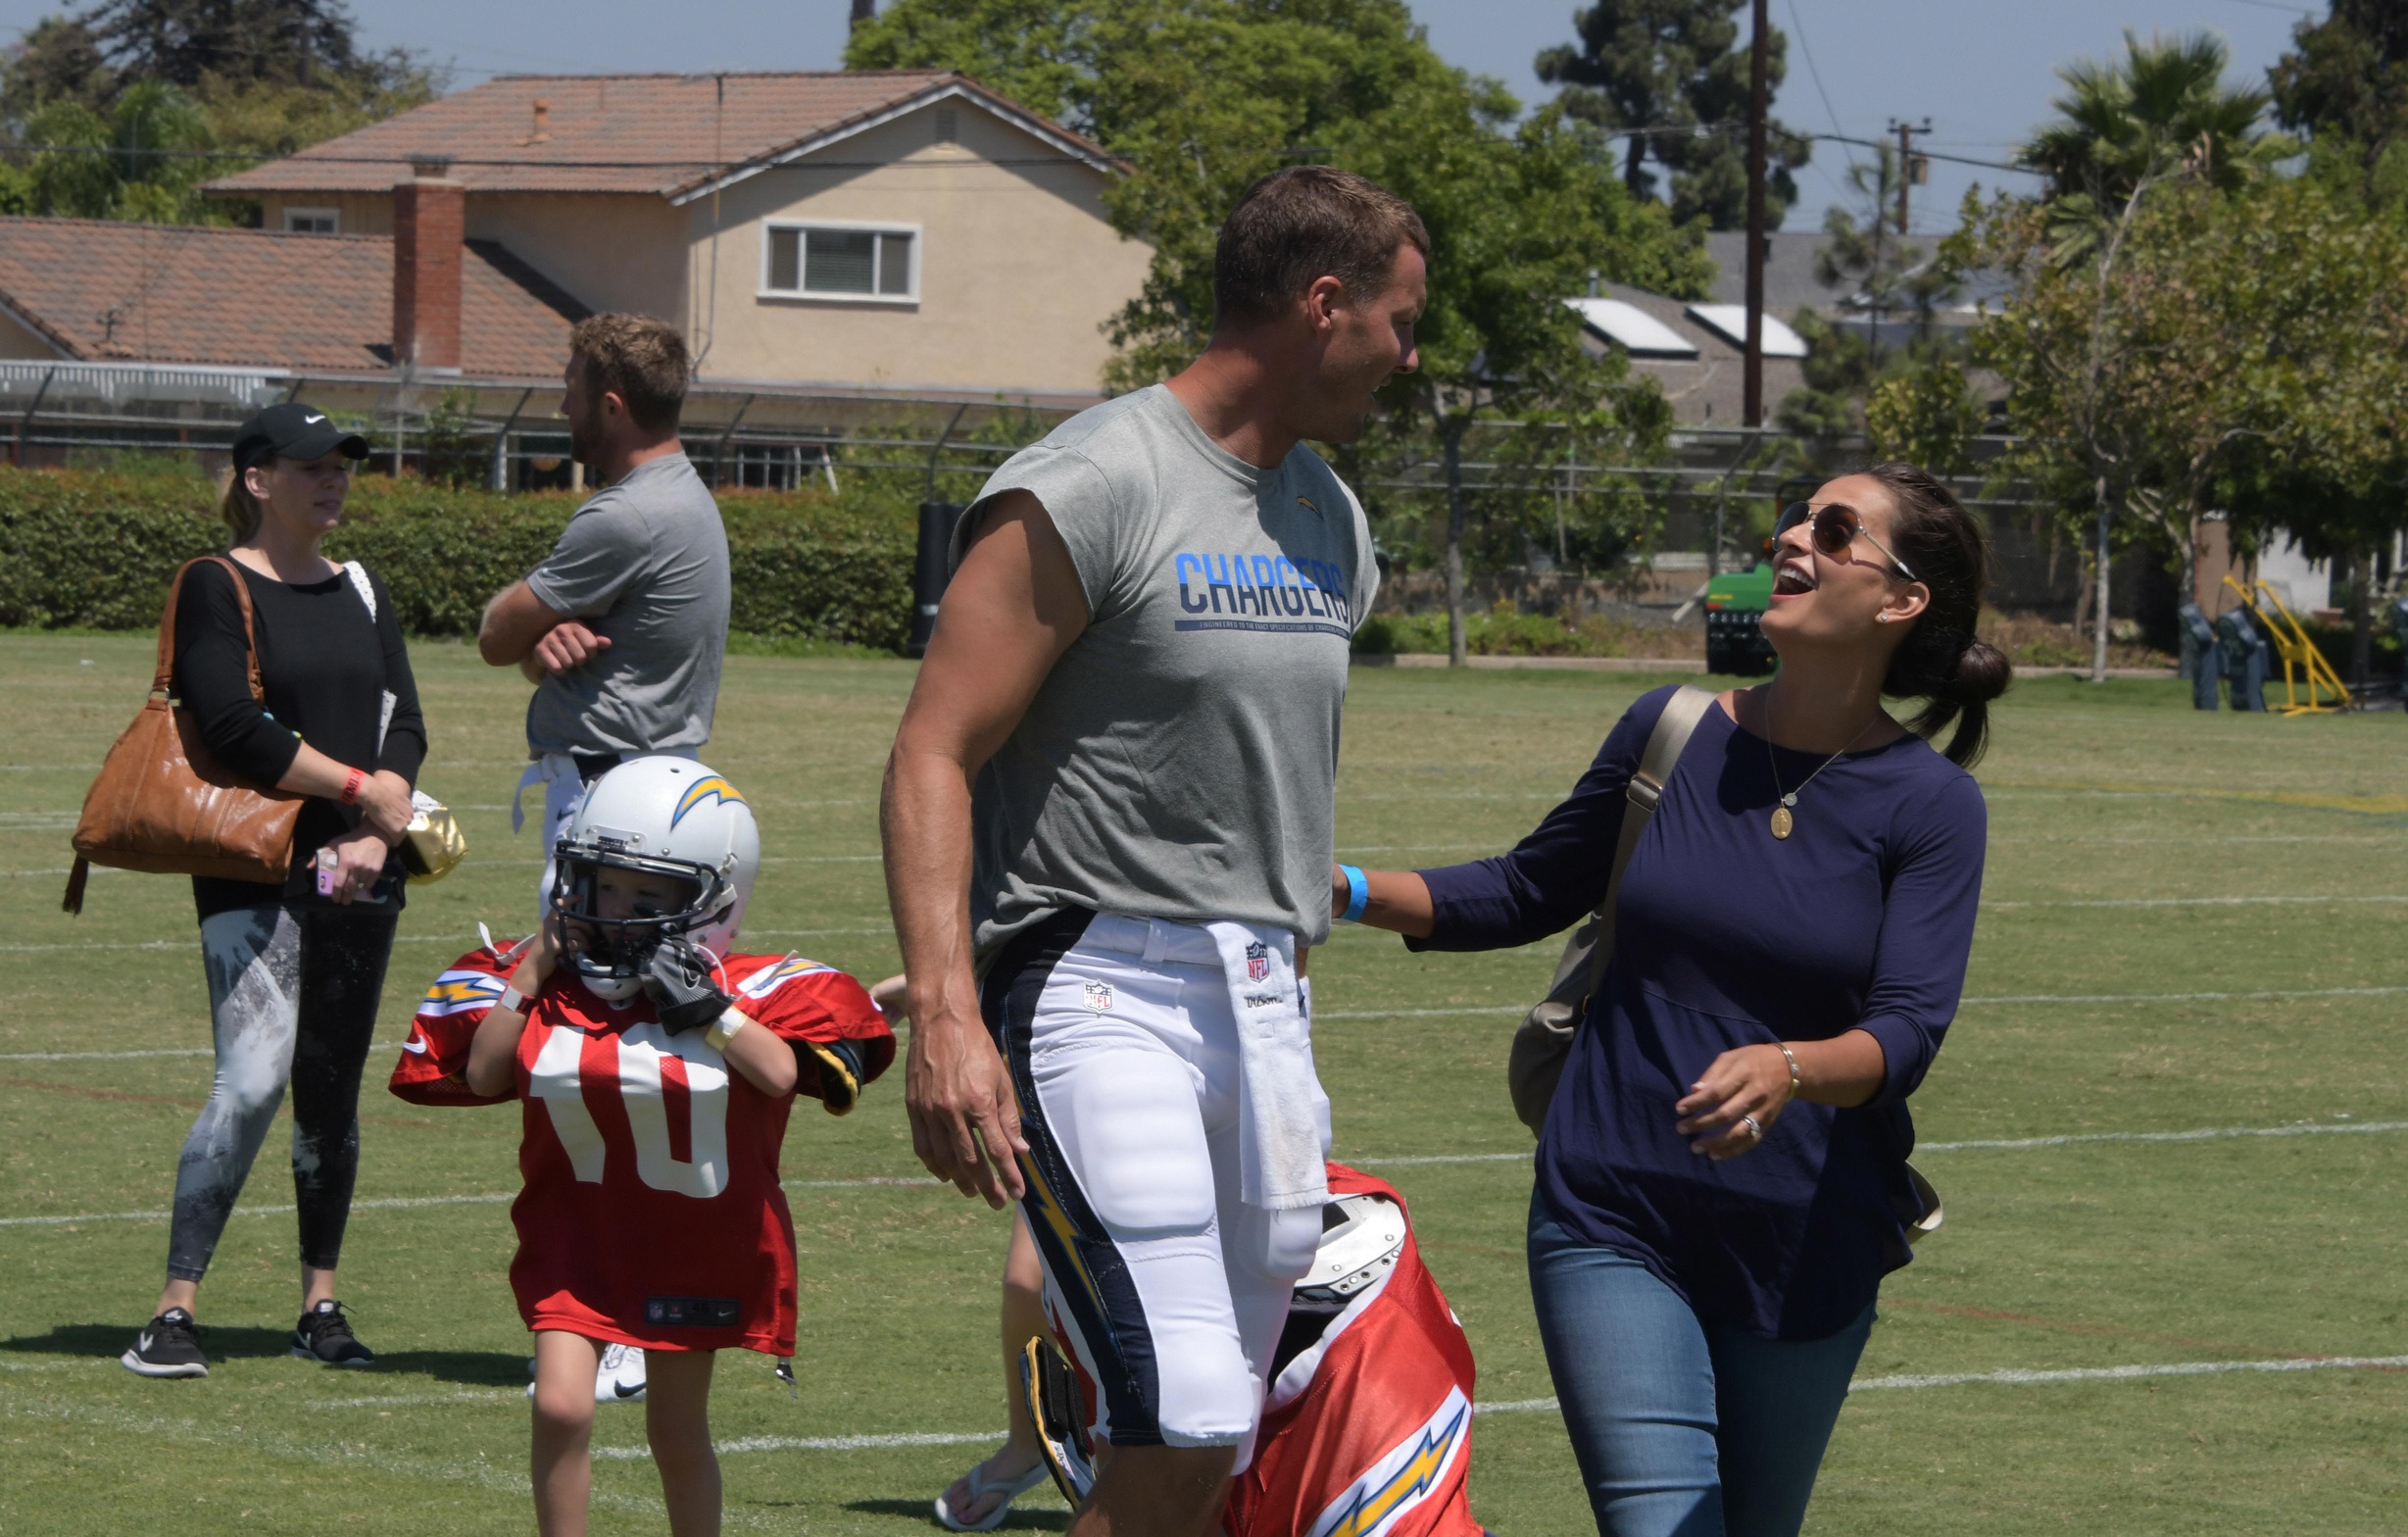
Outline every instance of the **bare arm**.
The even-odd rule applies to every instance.
[[[580,666],[610,647],[611,642],[574,618],[559,614],[538,599],[523,578],[498,594],[486,607],[477,636],[480,655],[491,666],[516,666],[532,681]]]
[[[468,1061],[464,1075],[470,1090],[481,1096],[501,1095],[511,1089],[517,1047],[528,1019],[525,1011],[495,1008],[489,1010],[471,1037]],[[537,937],[511,974],[509,985],[530,1000],[542,989],[558,960],[557,920],[548,917]]]
[[[999,1208],[1023,1192],[1013,1154],[1025,1150],[1008,1076],[981,1018],[972,966],[968,896],[971,857],[971,784],[977,772],[1013,730],[1056,662],[1085,628],[1089,616],[1075,568],[1054,524],[1034,496],[1016,491],[997,498],[951,584],[887,766],[881,811],[885,871],[903,958],[910,1029],[907,1060],[907,1102],[916,1153],[931,1172]]]
[[[794,1092],[800,1075],[794,1048],[787,1040],[756,1022],[748,1024],[727,1041],[722,1054],[727,1065],[762,1093],[781,1100]]]
[[[1426,883],[1416,871],[1363,870],[1369,897],[1364,910],[1357,922],[1417,938],[1428,938],[1434,927],[1434,904]],[[1340,867],[1333,866],[1332,916],[1339,917],[1347,910],[1351,890]]]

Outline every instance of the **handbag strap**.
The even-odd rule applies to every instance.
[[[1626,788],[1626,807],[1605,895],[1595,913],[1599,922],[1599,941],[1593,949],[1583,996],[1593,996],[1600,982],[1602,970],[1614,948],[1611,942],[1619,890],[1635,849],[1661,798],[1661,794],[1697,725],[1719,697],[1713,692],[1691,685],[1682,685],[1667,702],[1645,746],[1639,764]]]
[[[175,574],[162,615],[152,695],[167,695],[172,692],[176,614],[184,581],[194,567],[208,562],[224,567],[233,585],[244,625],[248,683],[254,701],[264,703],[264,689],[258,657],[254,606],[247,584],[235,563],[222,555],[198,557],[182,566]]]

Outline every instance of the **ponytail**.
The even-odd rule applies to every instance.
[[[1987,582],[1988,547],[1981,529],[1945,485],[1917,466],[1890,462],[1866,471],[1891,491],[1894,506],[1890,542],[1897,557],[1931,592],[1930,601],[1891,660],[1882,690],[1886,695],[1926,700],[1909,726],[1931,741],[1954,723],[1943,753],[1951,762],[1970,768],[1985,752],[1989,729],[1988,709],[2012,683],[2012,667],[2005,655],[1975,634]]]

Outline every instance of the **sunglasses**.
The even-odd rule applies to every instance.
[[[1776,542],[1791,528],[1805,523],[1814,549],[1823,556],[1836,558],[1843,554],[1858,536],[1866,538],[1894,566],[1898,573],[1909,581],[1919,580],[1904,563],[1865,528],[1859,513],[1843,504],[1830,503],[1816,509],[1801,501],[1787,508],[1780,516],[1773,534]]]

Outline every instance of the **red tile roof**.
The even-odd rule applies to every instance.
[[[521,191],[632,193],[673,197],[710,183],[715,174],[766,162],[941,94],[960,96],[1054,141],[1057,149],[1102,167],[1109,161],[1103,149],[950,71],[861,73],[500,76],[369,127],[209,184],[220,195],[385,191],[409,174],[409,156],[440,155],[454,160],[453,176],[474,192]]]
[[[337,372],[369,372],[390,367],[394,248],[389,237],[299,234],[234,228],[35,218],[0,218],[0,303],[71,359],[227,365]],[[565,367],[569,329],[584,309],[498,244],[471,240],[463,255],[463,370],[467,376],[491,379],[551,379]]]

